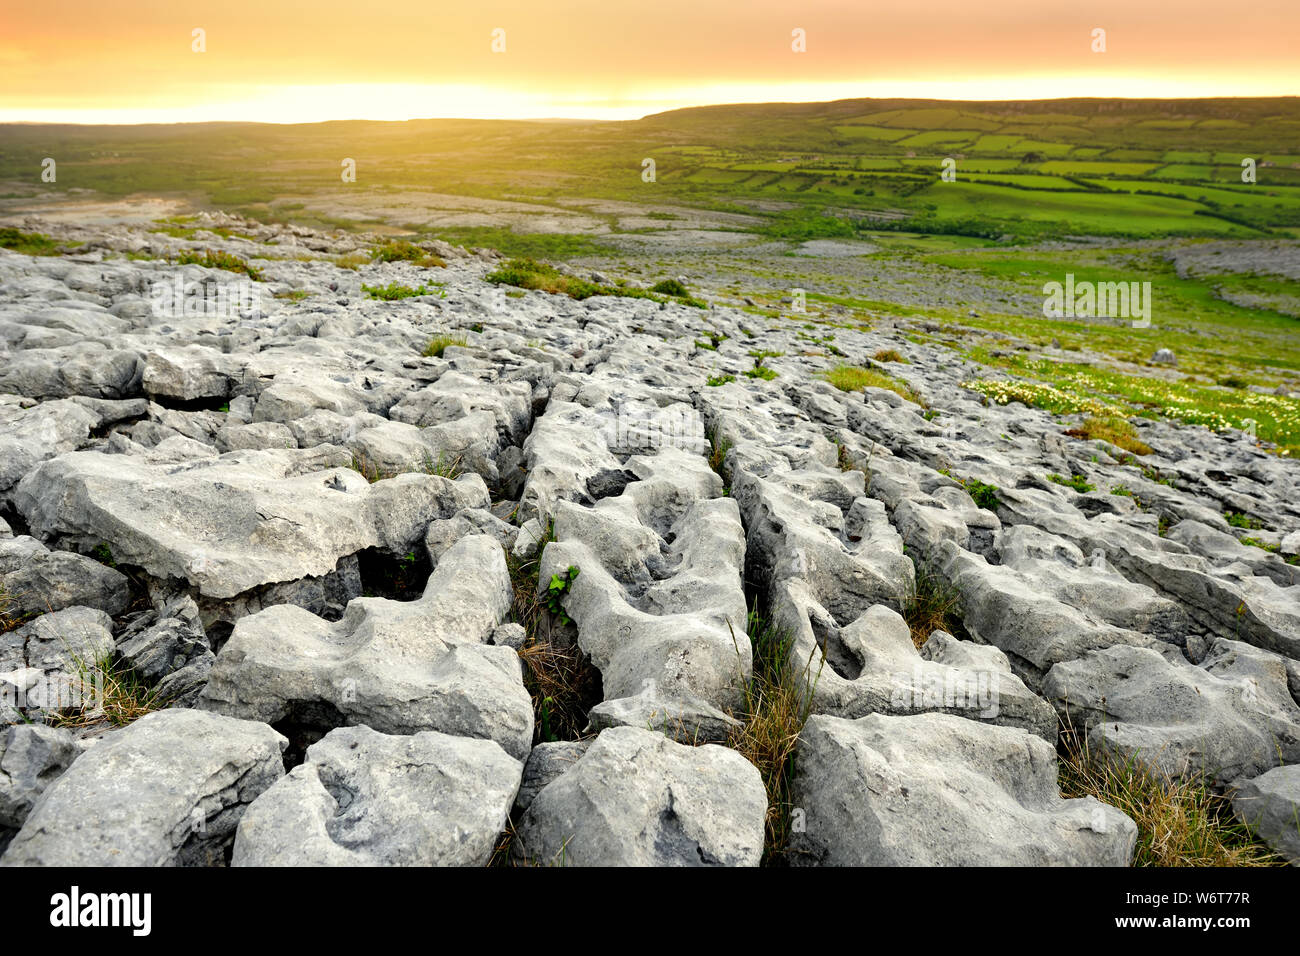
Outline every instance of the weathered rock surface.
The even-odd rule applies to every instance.
[[[1137,827],[1123,813],[1091,798],[1065,800],[1059,794],[1054,746],[1023,730],[985,725],[944,713],[901,717],[873,715],[853,720],[815,714],[806,725],[798,743],[793,801],[805,814],[792,836],[791,862],[805,865],[1127,865],[1133,851]]]
[[[389,736],[361,726],[335,729],[308,749],[305,762],[275,783],[249,806],[238,824],[232,860],[233,866],[483,866],[488,862],[506,822],[521,779],[522,765],[493,742],[426,731],[406,736]]]
[[[533,711],[515,650],[486,644],[511,603],[511,592],[502,549],[484,535],[467,536],[443,557],[419,600],[406,603],[369,597],[351,601],[342,619],[333,624],[292,605],[279,605],[241,619],[217,659],[198,706],[234,716],[274,724],[284,721],[326,728],[360,723],[386,734],[408,734],[426,730],[494,740],[517,760],[526,757],[533,738]]]
[[[819,303],[797,318],[739,310],[726,286],[698,290],[708,309],[641,298],[510,293],[483,280],[497,257],[427,242],[446,267],[398,261],[339,268],[336,253],[369,253],[387,237],[322,233],[204,211],[190,239],[138,225],[20,224],[83,245],[75,255],[31,257],[0,249],[0,630],[0,721],[32,720],[75,699],[86,663],[131,669],[159,700],[277,725],[298,768],[257,809],[303,840],[263,834],[247,843],[248,860],[291,856],[373,863],[481,859],[510,788],[457,771],[455,794],[483,794],[461,843],[439,842],[437,791],[400,771],[430,733],[450,741],[424,769],[469,747],[525,767],[515,802],[527,859],[565,859],[566,839],[584,862],[754,862],[762,837],[753,778],[734,753],[677,744],[734,740],[747,719],[745,685],[757,662],[746,621],[753,608],[784,632],[814,720],[801,748],[836,755],[809,786],[805,860],[882,859],[978,862],[1125,862],[1128,821],[1057,796],[1043,749],[1067,720],[1095,746],[1176,773],[1209,772],[1217,786],[1264,778],[1295,761],[1300,658],[1300,466],[1243,433],[1135,416],[1145,456],[1072,433],[1080,418],[986,398],[963,383],[1003,375],[960,351],[980,341],[998,353],[1092,363],[1096,356],[973,327],[939,322]],[[138,767],[116,792],[120,831],[150,833],[152,858],[224,860],[241,798],[222,804],[219,838],[199,842],[168,823],[206,784],[130,803],[153,785]],[[546,742],[537,667],[545,640],[600,671],[577,711],[596,740]],[[76,757],[27,729],[0,767],[21,758],[6,797],[14,821],[130,726]],[[573,622],[510,610],[512,589],[539,572],[541,588],[573,565],[580,573],[555,602]],[[839,391],[823,375],[841,363],[889,373],[925,405],[886,388]],[[236,308],[159,308],[185,287],[256,293]],[[901,617],[914,597],[949,609],[918,652]],[[173,260],[207,248],[254,262],[264,281]],[[440,293],[386,302],[367,297],[361,285],[420,285],[435,277]],[[969,285],[959,291],[987,309],[1038,304]],[[887,289],[925,307],[945,304],[911,276]],[[852,733],[835,742],[827,727],[876,727],[869,746]],[[796,261],[812,268],[827,244],[807,243]],[[813,828],[814,809],[845,824]],[[751,377],[758,360],[776,377]]]

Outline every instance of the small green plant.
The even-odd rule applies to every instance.
[[[736,381],[735,374],[723,374],[709,377],[706,381],[706,386],[715,387],[720,386]]]
[[[452,346],[463,347],[467,345],[467,339],[462,336],[443,334],[432,338],[421,354],[426,357],[441,357],[447,347]]]
[[[1119,496],[1133,498],[1135,497],[1134,492],[1122,484],[1113,485],[1109,490],[1109,494]]]
[[[545,604],[548,611],[555,616],[560,625],[564,626],[570,623],[570,619],[565,612],[563,605],[563,599],[569,592],[580,571],[576,566],[569,566],[564,575],[553,574],[547,588],[545,595]]]
[[[724,486],[724,495],[729,494],[729,478],[726,468],[726,458],[733,446],[732,440],[721,438],[714,432],[710,432],[707,436],[710,445],[709,464],[712,470],[722,478]]]
[[[102,542],[90,551],[90,555],[93,559],[106,566],[115,569],[117,565],[110,547],[107,543]]]
[[[718,346],[711,342],[707,342],[700,340],[695,340],[694,345],[701,350],[716,351]]]
[[[750,378],[768,380],[775,379],[778,375],[777,371],[765,366],[757,366],[753,368],[745,370],[743,374]]]
[[[880,362],[891,362],[909,364],[907,359],[894,349],[880,349],[873,356],[874,360]]]
[[[1258,530],[1263,528],[1263,523],[1258,519],[1243,513],[1231,511],[1225,511],[1224,516],[1230,526],[1238,528],[1252,530]]]
[[[1076,491],[1082,493],[1090,492],[1094,490],[1094,486],[1087,482],[1086,477],[1082,475],[1071,474],[1068,478],[1055,473],[1051,473],[1046,476],[1048,480],[1059,485],[1071,488]]]
[[[966,490],[979,508],[996,512],[1000,503],[998,496],[999,489],[995,486],[975,479],[971,479],[963,483]]]
[[[115,660],[111,652],[93,660],[73,656],[70,661],[74,684],[80,690],[81,705],[45,715],[48,722],[57,727],[84,728],[106,722],[115,727],[123,727],[153,711],[167,707],[167,702],[132,669]]]
[[[287,291],[274,293],[274,298],[291,300],[296,303],[301,302],[312,294],[306,290],[291,290]]]

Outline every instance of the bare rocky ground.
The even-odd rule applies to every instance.
[[[940,346],[916,345],[895,328],[821,323],[811,344],[801,316],[778,322],[743,311],[625,298],[511,294],[484,281],[494,257],[439,247],[445,269],[394,262],[344,270],[328,258],[370,247],[370,239],[212,218],[246,238],[169,239],[129,225],[21,224],[85,246],[67,257],[0,256],[0,582],[22,624],[0,635],[0,865],[486,864],[508,828],[517,863],[757,865],[769,803],[759,771],[726,743],[745,716],[743,688],[755,665],[743,629],[751,606],[787,630],[811,715],[796,747],[794,863],[1126,865],[1137,828],[1120,810],[1058,791],[1056,741],[1064,723],[1093,749],[1180,776],[1205,774],[1280,853],[1300,860],[1294,823],[1300,803],[1300,566],[1300,467],[1234,435],[1139,419],[1150,457],[1067,437],[1052,415],[1017,404],[996,407],[960,385],[982,369]],[[532,636],[511,619],[512,566],[539,552],[542,584],[578,568],[560,601],[571,625],[554,622],[600,670],[601,692],[582,740],[544,741],[518,652]],[[171,703],[124,726],[53,727],[35,719],[78,688],[85,663],[113,659]],[[157,290],[241,291],[235,273],[124,254],[173,254],[184,247],[230,251],[263,270],[256,303],[187,312]],[[956,594],[962,633],[934,632],[918,650],[901,615],[921,579]],[[911,363],[888,365],[929,407],[881,389],[839,392],[818,375],[843,362],[871,368],[878,349],[899,349]],[[428,295],[388,302],[365,297],[366,285],[439,283]],[[1081,494],[1046,477],[1077,475],[1098,490]],[[464,341],[426,357],[426,343],[443,334]],[[1259,529],[1230,526],[1226,511],[1253,516]],[[759,350],[775,378],[749,377]]]

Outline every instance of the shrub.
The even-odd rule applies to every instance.
[[[688,289],[677,279],[666,279],[655,284],[651,287],[650,291],[676,297],[687,298],[690,294]]]
[[[8,249],[17,253],[34,256],[51,256],[60,254],[63,250],[59,242],[43,234],[37,233],[25,233],[15,228],[5,227],[0,229],[0,248]]]
[[[184,265],[191,264],[244,274],[256,281],[262,281],[262,270],[249,264],[246,260],[232,254],[217,250],[204,249],[200,251],[188,250],[181,251],[176,260],[177,264]]]

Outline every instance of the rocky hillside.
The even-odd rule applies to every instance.
[[[1139,828],[1124,811],[1059,790],[1058,745],[1134,764],[1170,780],[1206,780],[1284,858],[1300,856],[1300,467],[1238,434],[1141,418],[1127,448],[1066,434],[1073,420],[964,388],[982,369],[952,352],[840,312],[769,317],[599,278],[572,277],[626,294],[575,298],[486,281],[499,259],[446,246],[356,268],[380,237],[334,235],[213,216],[183,235],[27,222],[75,251],[39,257],[0,251],[0,602],[0,862],[5,865],[196,864],[555,864],[757,865],[766,856],[797,864],[1128,864]],[[803,719],[790,776],[752,762],[742,743],[775,658]],[[927,626],[918,607],[942,607]]]

